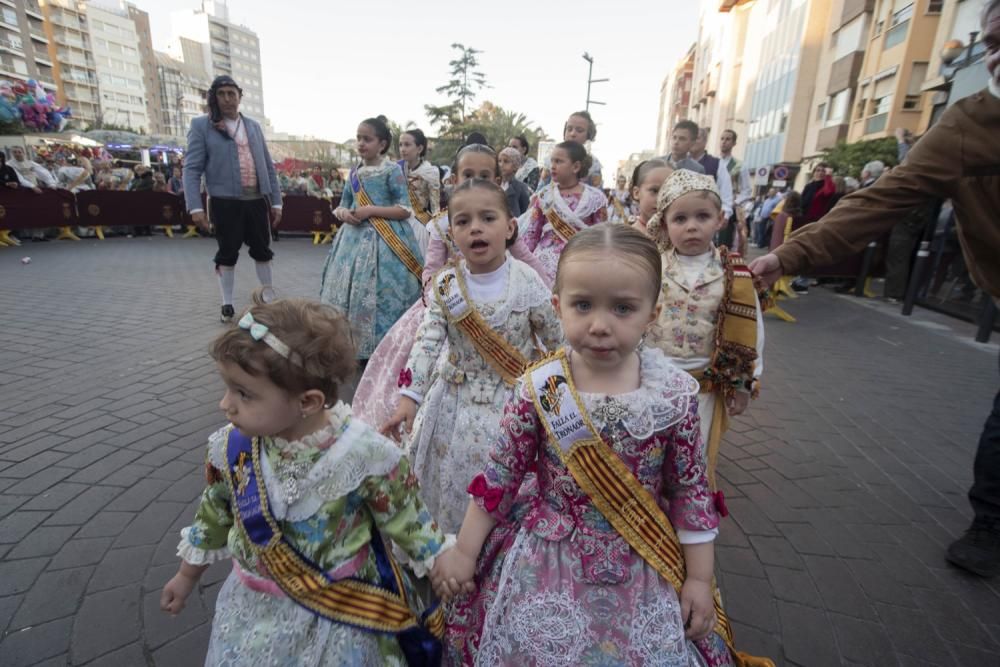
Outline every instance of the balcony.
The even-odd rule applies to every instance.
[[[868,118],[865,123],[865,134],[867,135],[879,133],[883,132],[886,128],[888,117],[888,113],[886,112]]]
[[[29,30],[29,35],[31,39],[44,44],[48,44],[49,42],[44,32],[41,28],[35,28],[31,27]]]
[[[6,51],[22,57],[24,57],[23,44],[18,40],[17,42],[7,39],[0,38],[0,50]]]
[[[25,9],[25,13],[29,16],[40,20],[44,20],[44,16],[37,0],[28,0],[24,3]]]
[[[874,0],[845,0],[838,27],[842,27],[863,13],[868,13],[874,11]]]
[[[864,51],[857,51],[840,58],[831,65],[831,71],[827,91],[827,95],[832,95],[847,88],[853,88],[856,86],[863,62],[864,56]]]
[[[832,148],[841,142],[846,141],[848,134],[848,124],[844,123],[825,127],[819,131],[816,144],[816,151]]]

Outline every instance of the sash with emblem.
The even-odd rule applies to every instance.
[[[468,296],[463,273],[457,265],[451,265],[441,270],[436,276],[434,280],[436,298],[447,316],[449,323],[455,326],[466,335],[480,354],[508,385],[513,385],[524,372],[528,365],[528,360],[500,334],[487,323]]]
[[[424,208],[418,193],[407,177],[408,191],[415,218],[425,225],[432,219],[432,214]],[[406,175],[407,173],[407,165],[406,160],[398,160],[397,162]]]
[[[277,521],[271,514],[261,471],[259,438],[250,438],[233,428],[228,437],[226,453],[226,478],[231,491],[237,516],[258,557],[278,587],[293,601],[320,617],[370,632],[395,634],[409,665],[440,665],[442,650],[440,641],[444,632],[444,616],[440,606],[432,606],[418,619],[410,607],[400,570],[376,530],[370,544],[375,557],[380,582],[376,584],[353,578],[332,581],[324,570],[285,540]]]
[[[423,269],[422,264],[410,249],[396,233],[389,222],[383,218],[371,216],[368,220],[382,239],[410,272],[420,281]],[[357,173],[356,167],[350,171],[350,184],[358,204],[362,206],[370,206],[374,205],[364,188]]]
[[[604,441],[590,419],[573,383],[564,347],[552,356],[530,368],[527,373],[529,387],[537,414],[547,433],[574,479],[605,518],[636,552],[667,581],[672,584],[679,595],[686,576],[682,547],[669,519],[625,464]],[[737,667],[775,667],[772,661],[737,652],[734,647],[731,625],[722,606],[718,589],[713,585],[717,622],[714,630],[726,643]]]

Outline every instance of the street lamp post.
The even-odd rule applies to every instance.
[[[594,104],[604,105],[604,102],[597,101],[590,98],[591,86],[594,83],[611,81],[609,78],[593,79],[592,76],[594,59],[585,51],[582,57],[589,63],[588,81],[586,103],[585,109],[589,112],[589,105],[593,103]]]

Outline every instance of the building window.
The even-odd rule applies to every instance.
[[[915,62],[912,67],[908,86],[902,107],[904,110],[919,110],[921,105],[922,97],[922,92],[921,88],[926,78],[929,65],[927,62]]]
[[[17,15],[15,11],[7,8],[2,8],[2,18],[4,22],[15,27],[15,28],[19,27],[18,24]]]
[[[825,119],[825,126],[838,125],[847,121],[850,89],[845,89],[830,98],[827,115]]]
[[[827,106],[825,102],[818,105],[817,110],[816,121],[824,121],[826,118],[826,110]]]
[[[913,14],[913,5],[911,4],[895,12],[892,16],[890,27],[886,34],[885,43],[884,48],[889,49],[905,41],[910,21]]]
[[[927,13],[941,13],[944,4],[944,0],[929,0],[928,4]]]

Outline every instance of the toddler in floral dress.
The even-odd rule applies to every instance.
[[[441,608],[427,608],[417,595],[410,575],[393,561],[390,539],[415,575],[425,575],[448,541],[420,499],[416,480],[400,448],[360,421],[352,419],[350,407],[336,401],[338,384],[353,371],[355,357],[347,321],[331,308],[304,300],[281,300],[265,305],[258,297],[236,327],[219,336],[211,350],[226,388],[220,405],[229,423],[209,438],[206,466],[207,485],[192,524],[182,530],[178,553],[182,560],[178,573],[163,587],[161,609],[177,615],[207,567],[214,562],[232,559],[232,570],[218,597],[206,665],[406,665],[415,655],[440,660]]]

